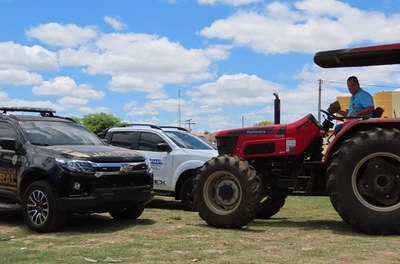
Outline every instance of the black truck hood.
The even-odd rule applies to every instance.
[[[144,161],[145,157],[135,151],[123,148],[113,146],[105,145],[56,145],[54,146],[40,146],[40,152],[46,152],[50,155],[56,157],[60,157],[74,159],[87,160],[95,162],[131,162]]]

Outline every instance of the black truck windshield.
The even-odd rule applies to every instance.
[[[20,123],[25,132],[27,136],[29,141],[34,145],[46,146],[57,145],[103,145],[103,142],[93,133],[88,130],[84,127],[76,123],[72,122],[68,122],[36,120],[37,121],[20,121]]]

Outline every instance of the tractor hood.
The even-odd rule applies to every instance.
[[[296,153],[302,152],[314,138],[322,138],[323,135],[322,128],[318,122],[312,114],[310,114],[290,124],[276,124],[268,126],[251,127],[227,130],[221,131],[216,134],[217,145],[219,154],[233,154],[244,158],[259,157],[293,155]]]
[[[253,127],[249,127],[233,129],[220,131],[214,136],[218,137],[227,136],[250,135],[271,134],[284,134],[286,126],[278,124],[278,125],[265,126]]]

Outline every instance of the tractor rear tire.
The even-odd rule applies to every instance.
[[[260,203],[258,210],[257,208],[256,218],[259,219],[268,219],[277,214],[284,205],[285,203],[286,195],[282,195],[274,194],[273,195],[269,195],[264,198]]]
[[[396,234],[400,234],[400,131],[394,128],[374,128],[369,130],[355,133],[353,137],[346,140],[341,144],[336,152],[331,157],[327,170],[327,188],[332,204],[344,221],[355,227],[365,233],[383,235]]]
[[[212,226],[222,228],[240,228],[248,224],[254,218],[261,198],[260,191],[260,180],[256,174],[255,169],[244,160],[236,156],[228,155],[221,155],[206,162],[198,171],[194,186],[194,197],[200,217]]]

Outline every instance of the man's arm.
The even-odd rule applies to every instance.
[[[347,112],[349,111],[339,110],[335,113],[337,113],[344,117],[347,116]]]
[[[358,112],[354,113],[353,113],[349,116],[358,116],[369,115],[374,111],[374,107],[372,106],[365,108]]]

